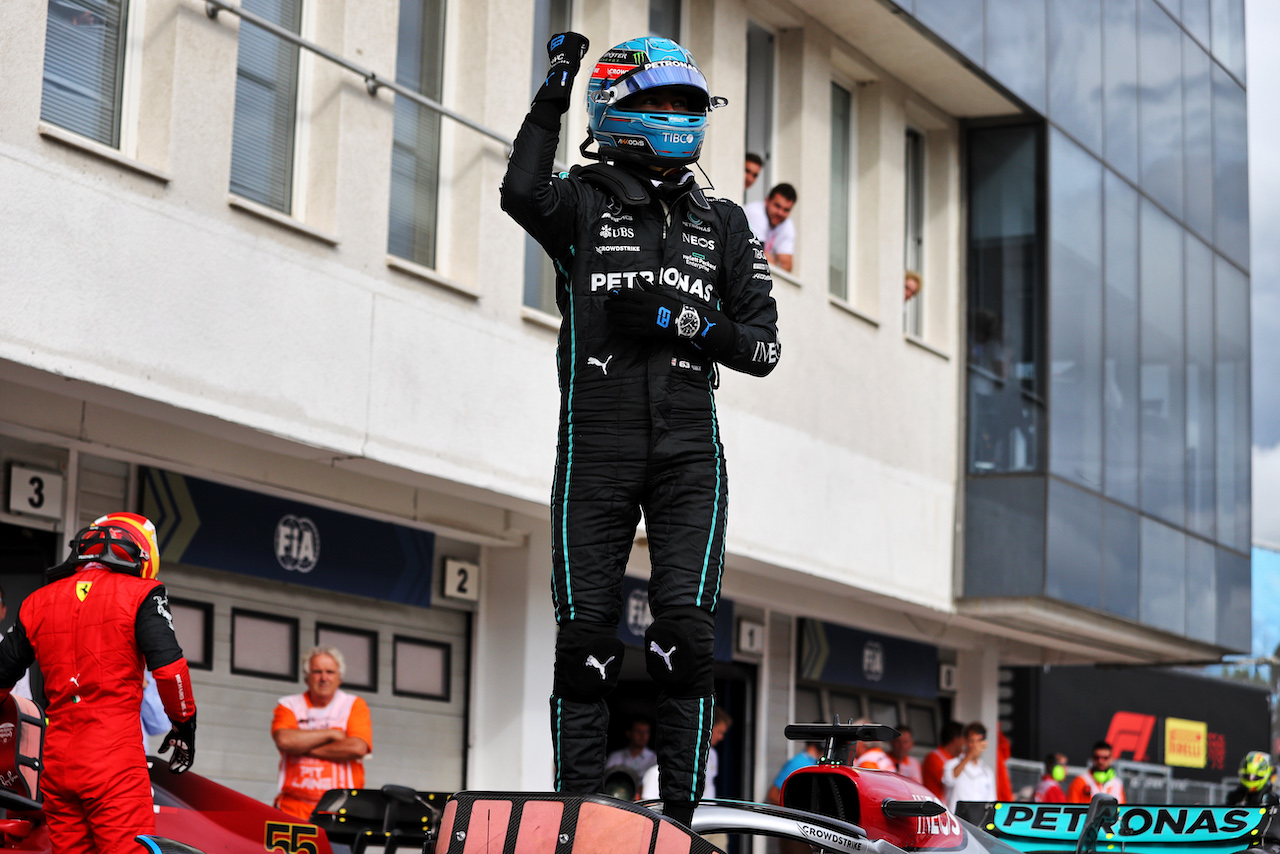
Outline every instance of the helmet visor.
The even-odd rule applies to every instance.
[[[705,78],[695,67],[683,65],[670,65],[648,66],[624,76],[599,94],[609,103],[615,103],[647,91],[668,87],[678,87],[688,98],[689,112],[703,114],[709,109],[709,97]]]

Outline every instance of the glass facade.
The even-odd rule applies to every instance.
[[[966,526],[963,594],[974,597],[1044,596],[1233,650],[1248,648],[1250,580],[1249,222],[1242,0],[904,0],[900,5],[1039,116],[1004,125],[977,122],[967,130],[969,217]]]
[[[395,100],[395,111],[390,198],[388,253],[428,267],[435,267],[441,124],[440,114],[398,95]],[[401,0],[399,19],[397,61],[397,82],[437,101],[441,98],[442,85],[445,0]]]
[[[125,24],[128,9],[125,0],[81,0],[77,2],[49,2],[48,9],[41,107],[41,119],[112,147],[119,147],[121,100],[125,47]]]
[[[231,161],[230,190],[235,194],[287,214],[292,212],[294,157],[299,55],[297,46],[255,26],[242,26],[239,32],[235,108]],[[301,0],[246,0],[244,8],[294,33],[301,31]]]
[[[853,169],[852,94],[837,83],[831,82],[831,183],[829,217],[829,293],[840,299],[848,299],[848,286],[850,274],[850,242]]]

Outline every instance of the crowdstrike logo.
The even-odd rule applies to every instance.
[[[801,823],[799,827],[802,833],[806,838],[823,843],[837,845],[847,851],[861,851],[863,847],[861,842],[853,838],[828,829],[807,824]]]

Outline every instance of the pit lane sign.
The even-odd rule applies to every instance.
[[[1177,806],[1120,806],[1117,821],[1098,832],[1097,852],[1160,852],[1170,845],[1202,852],[1237,852],[1255,845],[1275,817],[1276,808]],[[1088,805],[991,803],[961,805],[958,814],[976,820],[981,828],[1023,852],[1061,851],[1065,842],[1073,848],[1085,826]]]

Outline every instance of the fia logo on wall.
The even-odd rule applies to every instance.
[[[867,641],[864,645],[862,655],[862,663],[863,675],[868,681],[879,682],[884,674],[884,651],[882,645],[875,641]]]
[[[630,593],[625,606],[625,615],[628,627],[631,633],[637,636],[643,636],[653,620],[649,605],[647,590],[641,589],[635,589]]]
[[[320,552],[320,537],[316,525],[308,518],[287,514],[280,519],[275,530],[275,554],[279,563],[285,570],[307,573],[314,569],[318,563]]]

